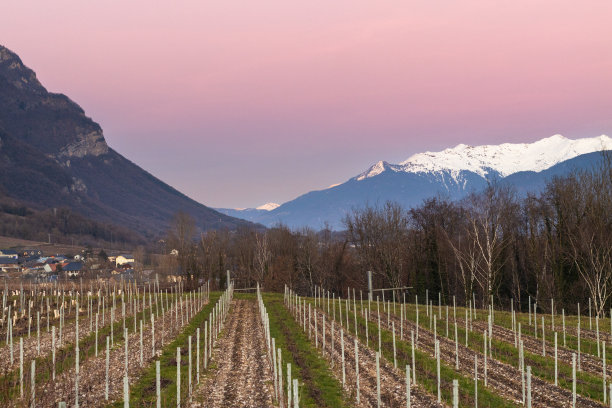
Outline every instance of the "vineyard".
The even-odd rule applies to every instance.
[[[343,298],[317,287],[314,296],[302,297],[287,287],[284,293],[239,293],[231,286],[225,291],[211,291],[208,283],[187,290],[182,284],[161,288],[157,280],[148,285],[93,283],[87,288],[52,286],[3,289],[1,326],[4,338],[0,351],[0,405],[8,407],[234,407],[513,407],[612,407],[612,382],[607,382],[607,368],[612,362],[612,320],[592,314],[590,305],[582,308],[584,315],[568,316],[551,301],[548,315],[530,301],[528,311],[520,313],[512,303],[509,310],[474,307],[475,301],[460,307],[452,301],[444,305],[440,296],[408,299],[407,294],[378,299],[349,289]]]

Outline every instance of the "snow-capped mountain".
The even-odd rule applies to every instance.
[[[556,135],[531,143],[472,146],[460,144],[453,148],[449,148],[439,152],[428,152],[415,154],[406,160],[398,164],[391,164],[380,161],[355,178],[359,181],[376,176],[387,170],[408,173],[433,173],[449,172],[457,182],[461,172],[468,171],[485,177],[493,171],[503,178],[518,172],[527,171],[540,172],[562,162],[584,154],[602,150],[612,150],[612,138],[604,135],[598,137],[578,139],[569,139],[561,135]]]
[[[279,207],[281,205],[273,202],[269,202],[255,208],[236,208],[232,209],[226,208],[216,208],[215,210],[220,212],[226,215],[247,220],[252,220],[257,219],[263,216],[267,213]]]
[[[272,210],[252,212],[245,218],[246,213],[225,213],[269,226],[282,223],[296,229],[305,226],[318,229],[328,225],[335,229],[343,229],[343,218],[354,209],[369,205],[383,204],[386,200],[395,201],[408,208],[420,205],[424,200],[439,195],[455,200],[482,189],[493,179],[513,185],[519,194],[540,190],[551,177],[564,175],[577,168],[591,168],[601,157],[601,150],[612,150],[612,138],[604,135],[597,137],[571,140],[558,134],[532,143],[468,146],[463,144],[438,152],[426,152],[413,155],[403,162],[396,164],[380,161],[364,172],[343,183],[307,193]]]
[[[270,202],[257,207],[256,206],[256,210],[260,210],[271,211],[279,207],[281,205],[279,204],[271,202]]]

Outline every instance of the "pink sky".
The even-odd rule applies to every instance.
[[[42,0],[5,2],[0,8],[0,43],[17,52],[50,91],[66,93],[103,127],[109,145],[176,188],[207,205],[230,207],[256,206],[269,201],[284,202],[310,190],[323,188],[354,176],[380,159],[398,163],[418,151],[443,149],[460,143],[473,144],[533,141],[559,132],[572,139],[612,132],[612,1],[542,1],[538,0],[505,2],[479,1],[267,1],[125,1]]]

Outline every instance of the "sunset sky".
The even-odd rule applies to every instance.
[[[612,1],[561,0],[475,1],[370,1],[347,0],[271,1],[60,0],[8,1],[0,5],[0,43],[17,53],[50,91],[66,93],[102,126],[109,145],[145,169],[200,202],[213,207],[252,207],[271,201],[282,203],[308,191],[348,180],[379,160],[398,162],[417,152],[442,149],[460,144],[495,144],[503,142],[529,142],[558,133],[573,138],[612,134]]]

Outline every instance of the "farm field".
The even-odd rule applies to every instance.
[[[234,293],[233,289],[211,292],[207,284],[189,290],[179,284],[162,290],[156,285],[138,287],[126,284],[89,288],[83,293],[61,289],[4,291],[0,377],[0,402],[7,407],[53,407],[59,405],[93,407],[388,407],[517,407],[610,407],[610,386],[607,368],[611,362],[609,318],[565,315],[510,311],[402,302],[330,297],[322,289],[313,297],[302,297],[287,288],[285,293]]]

